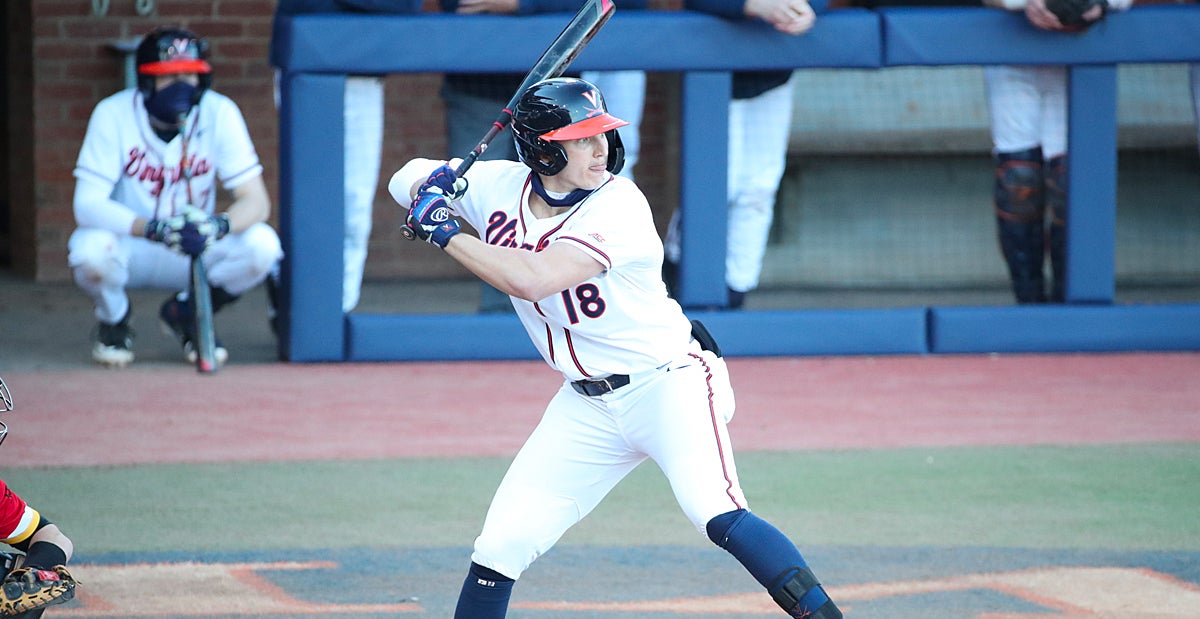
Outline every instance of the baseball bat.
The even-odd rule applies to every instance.
[[[534,65],[493,124],[474,148],[463,159],[456,170],[456,176],[461,178],[486,150],[489,143],[508,126],[512,119],[513,111],[521,95],[528,88],[541,80],[559,77],[615,12],[616,7],[612,0],[586,0],[580,9]],[[415,233],[407,224],[401,228],[402,235],[409,240],[416,239]]]
[[[198,373],[207,374],[217,372],[218,366],[215,351],[215,339],[211,293],[206,274],[206,269],[200,256],[191,259],[190,290],[190,297],[193,307],[195,343],[197,355],[196,365]]]
[[[192,305],[194,346],[196,353],[196,365],[198,373],[209,374],[216,372],[218,367],[215,351],[215,337],[211,291],[208,281],[205,267],[200,256],[193,256],[191,260],[189,278],[189,301]],[[191,163],[188,158],[190,138],[190,132],[186,131],[187,112],[180,114],[177,125],[183,137],[181,148],[181,166],[186,187],[188,203],[192,204],[193,198],[191,181],[192,177]]]

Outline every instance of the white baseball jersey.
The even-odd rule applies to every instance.
[[[662,248],[646,198],[631,180],[615,176],[580,203],[553,218],[537,219],[528,208],[531,170],[522,163],[498,160],[476,162],[466,175],[472,186],[488,190],[468,191],[462,200],[452,204],[455,212],[474,227],[489,244],[540,250],[554,243],[568,243],[591,256],[606,269],[598,276],[535,303],[513,298],[516,312],[543,358],[570,380],[602,377],[611,374],[634,374],[661,366],[688,351],[691,326],[678,304],[667,295],[661,276]],[[423,178],[443,162],[424,159],[411,162],[394,175],[389,189],[400,204],[410,205],[408,191],[414,181]]]
[[[125,89],[102,100],[93,111],[74,173],[81,185],[97,182],[114,188],[108,200],[76,200],[76,217],[81,227],[95,227],[126,234],[137,216],[150,218],[170,216],[185,205],[191,204],[210,213],[214,211],[218,180],[229,190],[261,174],[262,168],[239,108],[231,99],[211,90],[207,91],[190,113],[183,130],[169,142],[163,142],[150,128],[142,94],[136,89]],[[186,142],[187,161],[181,161]]]
[[[713,516],[748,507],[738,479],[726,426],[736,408],[725,362],[690,339],[691,325],[676,302],[668,296],[661,277],[662,249],[646,200],[631,180],[614,176],[584,200],[552,218],[536,219],[528,208],[531,170],[520,162],[478,161],[467,175],[471,187],[454,209],[491,244],[536,251],[557,243],[569,243],[604,266],[602,274],[534,303],[514,298],[516,312],[544,359],[570,381],[619,374],[630,375],[628,384],[596,398],[579,394],[566,381],[548,405],[542,420],[521,449],[497,490],[471,560],[514,579],[598,504],[616,484],[645,459],[652,458],[664,472],[683,511],[702,535]],[[409,205],[409,189],[443,162],[424,159],[412,161],[394,175],[388,188],[399,203]]]

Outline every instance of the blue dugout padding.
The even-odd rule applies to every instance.
[[[1047,305],[1010,307],[1001,311],[988,307],[934,308],[930,309],[930,353],[966,353],[1099,352],[1141,350],[1170,351],[1200,350],[1200,306],[1192,304],[1164,304],[1160,305],[1119,305],[1095,306]]]
[[[847,310],[815,310],[795,311],[785,310],[734,312],[715,311],[689,312],[689,317],[701,319],[721,346],[723,354],[737,356],[841,355],[850,351],[854,354],[921,354],[927,352],[926,330],[927,308],[912,308]]]
[[[1149,321],[1126,338],[1098,338],[1112,350],[1173,348],[1196,339],[1182,325],[1200,323],[1200,306],[1104,308],[1113,301],[1116,161],[1116,62],[1200,62],[1200,6],[1150,6],[1112,15],[1102,24],[1081,35],[1046,34],[1029,27],[1019,16],[983,8],[847,9],[821,15],[818,27],[801,38],[781,35],[762,23],[735,23],[705,15],[676,11],[619,12],[572,65],[571,70],[632,68],[682,72],[680,183],[684,251],[679,298],[686,307],[724,304],[725,181],[725,137],[731,70],[746,68],[874,68],[905,65],[1005,64],[1062,64],[1071,65],[1071,200],[1068,305],[1044,309],[1051,314],[1105,310]],[[341,314],[340,295],[328,294],[341,284],[342,249],[327,240],[342,237],[342,89],[347,73],[527,71],[570,16],[450,16],[431,13],[413,16],[303,16],[287,19],[273,44],[282,69],[280,226],[284,249],[281,355],[292,362],[527,358],[536,356],[515,316]],[[933,308],[870,310],[711,313],[706,319],[731,355],[865,354],[992,351],[998,319],[1012,328],[1004,337],[1043,350],[1088,349],[1073,335],[1056,336],[1037,321],[1019,320],[1029,308],[997,307],[962,312]]]

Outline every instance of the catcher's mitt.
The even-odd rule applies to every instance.
[[[1045,7],[1059,19],[1063,26],[1072,31],[1082,31],[1088,29],[1107,15],[1108,4],[1106,0],[1045,0]],[[1098,11],[1094,10],[1098,6]]]
[[[0,617],[14,616],[25,612],[68,601],[73,599],[77,582],[64,565],[59,565],[50,570],[31,568],[18,568],[5,577],[0,594]]]

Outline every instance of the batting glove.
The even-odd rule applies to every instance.
[[[407,224],[419,238],[444,249],[451,238],[460,231],[461,225],[457,220],[451,219],[449,206],[444,195],[438,192],[420,191],[410,208],[407,220]]]
[[[143,236],[149,240],[171,246],[173,242],[177,243],[177,239],[173,241],[173,237],[177,237],[177,225],[182,226],[182,220],[177,218],[160,219],[156,218],[147,221],[143,230]],[[178,219],[178,221],[171,221],[174,219]]]
[[[436,169],[418,189],[418,193],[434,191],[439,191],[451,201],[456,201],[462,198],[467,191],[468,183],[465,178],[458,178],[454,168],[447,164]]]
[[[218,215],[210,215],[201,209],[191,205],[185,205],[181,212],[186,223],[194,226],[200,234],[213,240],[218,240],[228,234],[230,227],[230,220],[227,213],[222,213]]]
[[[186,222],[179,230],[179,239],[178,246],[173,248],[178,251],[193,258],[201,255],[215,240],[212,236],[205,233],[209,226],[202,227],[191,222]]]
[[[143,234],[147,239],[164,244],[176,252],[192,257],[200,256],[213,242],[229,233],[229,220],[227,215],[212,216],[192,207],[185,207],[180,214],[164,219],[152,219],[145,224]]]

